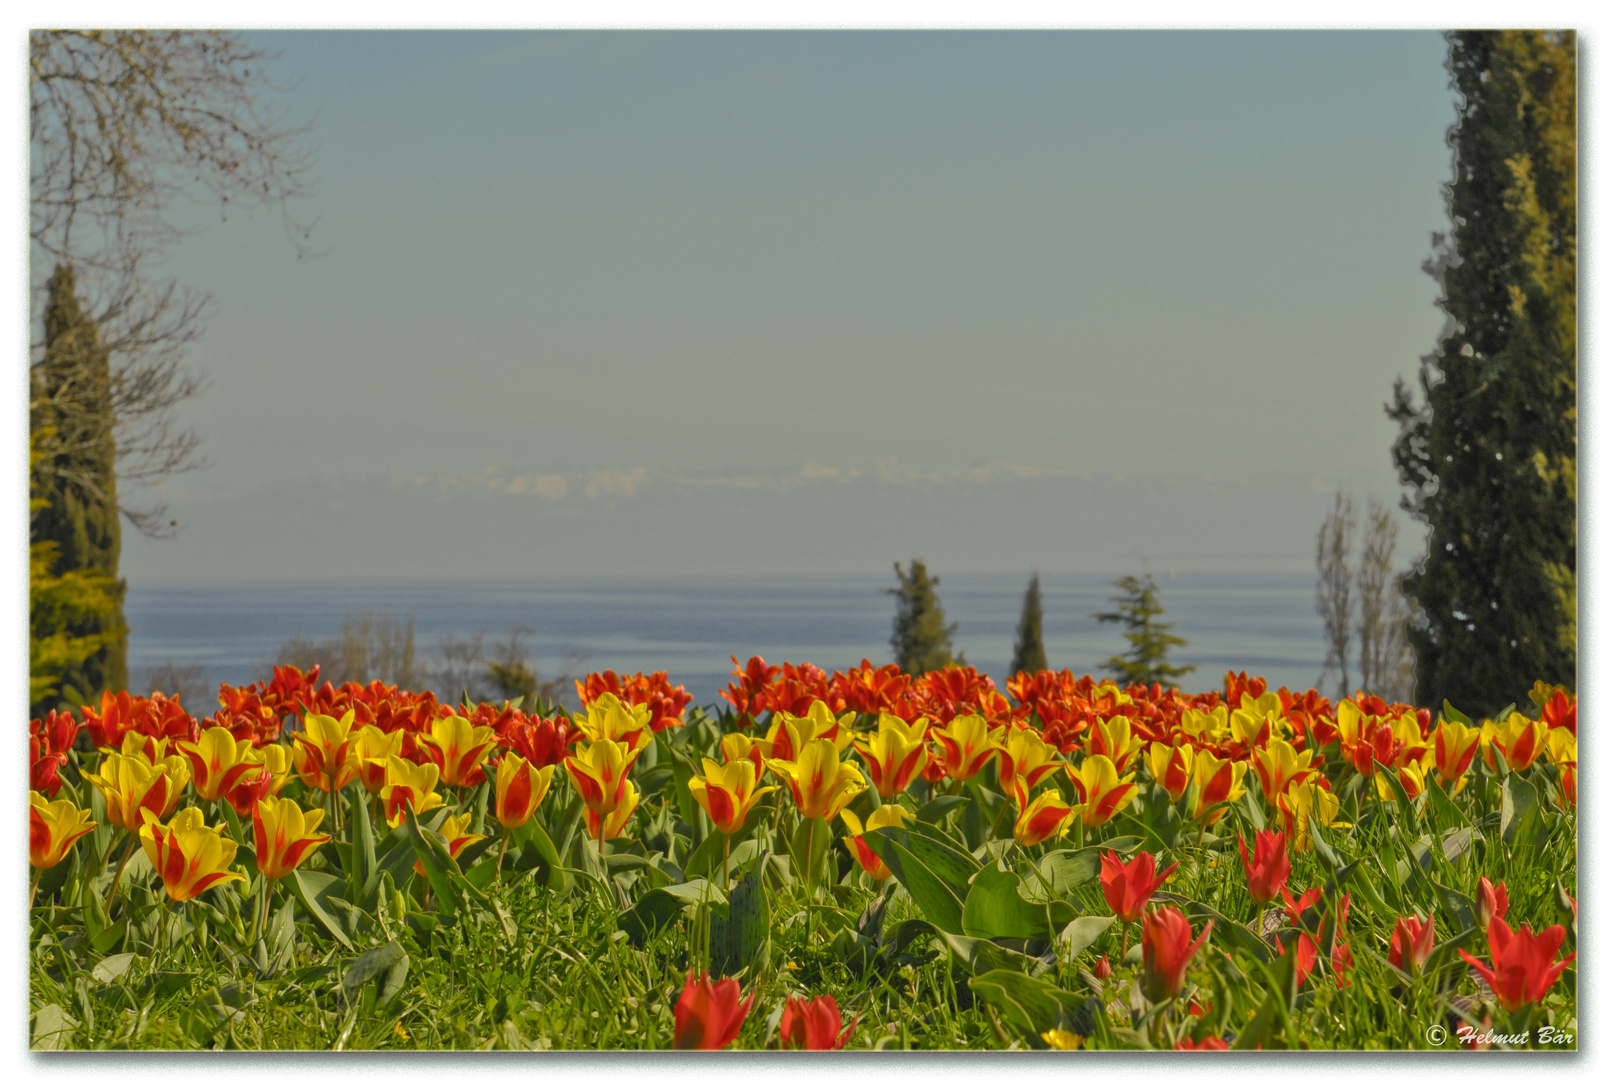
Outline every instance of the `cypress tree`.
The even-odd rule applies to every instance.
[[[1045,654],[1042,635],[1042,617],[1039,576],[1033,572],[1024,597],[1021,617],[1017,629],[1017,636],[1011,670],[1012,675],[1023,671],[1031,673],[1043,670],[1048,667]]]
[[[1452,234],[1434,237],[1435,256],[1424,268],[1441,282],[1446,329],[1420,368],[1421,405],[1399,380],[1388,413],[1401,427],[1392,454],[1406,491],[1401,505],[1430,527],[1427,554],[1401,582],[1421,616],[1409,635],[1416,658],[1416,702],[1431,707],[1446,699],[1474,715],[1491,715],[1511,702],[1521,703],[1534,680],[1576,686],[1576,112],[1574,35],[1562,31],[1450,32],[1448,69],[1462,102],[1448,140],[1454,152],[1454,178],[1445,189]]]
[[[1124,656],[1111,656],[1100,665],[1103,670],[1128,683],[1158,683],[1163,686],[1174,687],[1182,676],[1195,670],[1195,665],[1177,666],[1168,663],[1169,650],[1175,646],[1186,646],[1187,640],[1170,633],[1173,624],[1157,622],[1157,617],[1165,613],[1159,601],[1159,588],[1150,574],[1145,573],[1142,578],[1127,574],[1111,584],[1120,591],[1112,600],[1116,610],[1093,615],[1100,623],[1118,623],[1125,627],[1123,634],[1130,646]]]
[[[900,584],[898,588],[882,590],[898,598],[891,641],[895,661],[903,672],[918,676],[953,663],[951,634],[957,629],[957,622],[945,625],[943,608],[935,590],[941,579],[929,575],[922,560],[911,560],[910,570],[906,575],[899,563],[894,563]]]
[[[43,471],[37,488],[41,506],[30,522],[30,544],[52,544],[50,573],[60,577],[81,572],[103,583],[108,603],[94,606],[68,628],[75,636],[100,638],[101,648],[64,668],[60,686],[88,699],[106,689],[121,690],[127,686],[126,632],[122,606],[127,583],[117,578],[121,543],[121,527],[117,502],[115,425],[109,357],[100,344],[97,328],[80,307],[72,266],[60,263],[49,281],[45,318],[45,354],[34,384],[40,399],[34,413],[35,432],[41,437]]]

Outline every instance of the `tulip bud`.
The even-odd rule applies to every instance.
[[[1107,954],[1102,956],[1095,964],[1092,970],[1094,977],[1102,981],[1107,980],[1112,973],[1113,969]]]
[[[1492,918],[1505,916],[1508,906],[1506,888],[1503,881],[1497,888],[1485,877],[1480,879],[1475,900],[1474,911],[1475,919],[1481,930],[1486,932]]]

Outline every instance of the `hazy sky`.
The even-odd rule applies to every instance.
[[[1337,488],[1398,500],[1383,405],[1395,376],[1413,378],[1442,321],[1421,263],[1443,218],[1452,105],[1440,36],[1427,32],[447,33],[300,32],[249,35],[277,52],[294,117],[316,119],[315,259],[297,259],[274,214],[216,217],[178,250],[171,273],[216,294],[216,314],[191,357],[211,386],[185,413],[204,432],[212,469],[169,482],[162,494],[186,528],[175,541],[125,540],[123,571],[133,584],[233,579],[875,570],[920,554],[940,570],[1130,570],[1138,564],[1310,565],[1314,534]]]

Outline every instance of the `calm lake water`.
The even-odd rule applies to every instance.
[[[296,635],[321,640],[337,633],[344,615],[367,610],[415,616],[418,654],[426,660],[445,638],[484,632],[488,643],[522,626],[535,666],[548,678],[567,663],[578,670],[667,671],[703,704],[721,703],[717,691],[730,679],[730,656],[762,655],[771,663],[808,661],[828,670],[892,659],[888,640],[894,608],[886,575],[717,580],[697,578],[609,581],[280,583],[213,587],[141,587],[131,583],[126,601],[133,686],[144,690],[144,670],[169,662],[204,665],[207,681],[241,684],[264,675],[281,644]],[[1190,643],[1174,652],[1172,661],[1199,665],[1182,685],[1191,692],[1218,687],[1228,667],[1264,676],[1271,686],[1309,687],[1320,674],[1324,649],[1319,619],[1314,610],[1314,573],[1217,571],[1157,573],[1167,620]],[[956,648],[1002,687],[1008,671],[1026,580],[1025,575],[943,573],[938,591],[950,621],[957,621]],[[1117,628],[1091,618],[1111,605],[1107,575],[1043,576],[1044,643],[1051,666],[1095,673],[1100,660],[1125,649]]]

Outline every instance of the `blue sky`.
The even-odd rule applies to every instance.
[[[1439,35],[1425,32],[396,33],[309,31],[250,35],[275,51],[293,117],[316,118],[315,258],[297,260],[274,214],[230,215],[203,207],[170,272],[215,293],[216,313],[191,359],[211,386],[185,413],[204,432],[212,469],[171,480],[160,493],[186,527],[175,541],[126,540],[123,571],[132,581],[874,570],[922,554],[939,570],[1129,570],[1141,557],[1172,565],[1310,565],[1315,531],[1337,488],[1397,499],[1383,405],[1395,376],[1413,378],[1442,321],[1421,264],[1443,212],[1452,106]]]

